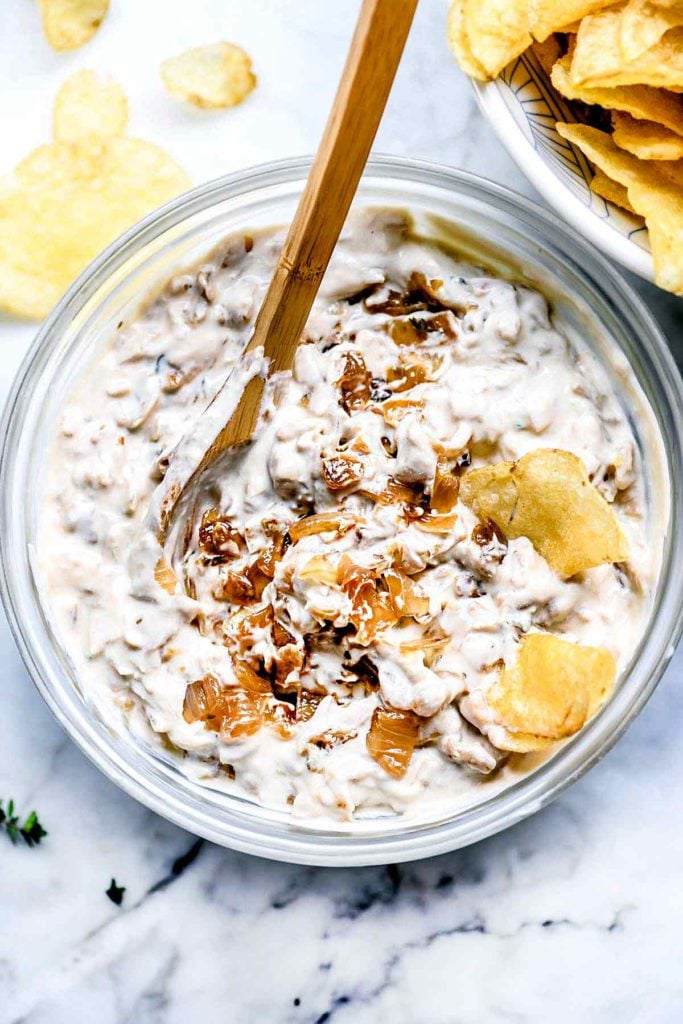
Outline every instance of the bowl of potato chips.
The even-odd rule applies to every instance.
[[[507,149],[534,186],[564,219],[612,259],[670,292],[683,293],[683,0],[568,0],[453,0],[448,21],[448,42],[461,67],[472,78],[482,109]]]

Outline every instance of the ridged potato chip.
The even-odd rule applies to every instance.
[[[631,114],[634,118],[657,122],[683,137],[683,98],[673,93],[647,85],[630,85],[604,88],[573,84],[570,74],[571,57],[567,55],[553,66],[551,76],[552,84],[559,93],[567,99],[580,101],[592,105],[599,105],[611,110],[618,110]]]
[[[534,41],[532,44],[532,49],[542,69],[547,75],[551,75],[553,66],[562,58],[562,51],[558,39],[555,35],[551,35],[543,41]]]
[[[482,81],[487,81],[489,77],[483,67],[474,57],[469,46],[464,19],[464,0],[453,0],[449,9],[447,24],[447,38],[450,49],[464,72],[468,75]]]
[[[240,104],[254,88],[257,81],[252,69],[251,58],[238,46],[225,42],[191,48],[180,55],[166,59],[161,66],[161,75],[168,92],[175,97],[201,108],[225,108]]]
[[[464,7],[466,29],[472,54],[490,76],[495,78],[511,60],[523,53],[532,41],[529,31],[528,0],[465,0]]]
[[[606,175],[601,172],[597,172],[594,176],[590,183],[590,187],[593,192],[608,201],[633,214],[635,213],[628,199],[628,193],[626,188]]]
[[[627,188],[629,201],[636,212],[644,217],[648,228],[655,270],[655,281],[661,287],[678,294],[683,294],[683,172],[681,161],[649,161],[641,160],[617,146],[610,135],[585,125],[557,123],[557,129],[560,135],[575,145],[605,174]]]
[[[128,100],[121,86],[111,78],[100,76],[90,70],[81,70],[72,75],[60,88],[56,97],[53,114],[53,134],[55,139],[61,141],[76,141],[95,136],[105,136],[123,135],[128,119]]]
[[[613,688],[616,675],[616,661],[607,649],[583,646],[550,634],[532,633],[522,637],[517,658],[513,664],[505,667],[487,694],[486,701],[494,716],[495,724],[505,731],[502,737],[497,733],[495,743],[502,749],[523,752],[539,749],[551,742],[574,735],[602,705]]]
[[[528,30],[528,0],[454,0],[449,13],[448,26],[449,43],[454,54],[468,74],[485,81],[495,78],[502,69],[529,46],[532,40]]]
[[[683,137],[654,122],[638,120],[625,113],[612,113],[613,130],[612,137],[618,146],[642,160],[673,161],[683,158]]]
[[[44,33],[52,48],[61,51],[78,48],[90,40],[99,27],[108,10],[109,0],[39,0],[40,10]]]
[[[37,318],[46,315],[71,282],[93,257],[137,220],[190,186],[188,177],[169,155],[153,144],[119,135],[92,134],[87,127],[95,122],[96,110],[106,110],[109,125],[121,129],[125,124],[115,86],[107,86],[105,102],[99,87],[89,93],[96,107],[88,112],[84,96],[69,80],[60,92],[62,102],[55,114],[55,128],[70,137],[39,147],[18,165],[6,188],[0,194],[0,308],[16,315]]]
[[[529,21],[531,33],[537,40],[542,41],[555,32],[566,31],[576,22],[586,16],[594,13],[614,2],[614,0],[565,0],[561,3],[556,0],[529,0]]]
[[[604,563],[624,561],[628,556],[628,543],[613,510],[590,481],[582,460],[570,452],[552,449],[536,449],[515,462],[504,462],[471,470],[461,478],[460,498],[480,519],[493,521],[508,539],[525,536],[556,572],[565,577]]]
[[[671,29],[683,25],[683,3],[679,0],[664,6],[659,5],[648,0],[629,0],[621,15],[620,44],[622,55],[626,61],[634,60],[658,43],[665,33]]]
[[[583,19],[578,32],[570,70],[570,77],[573,85],[588,85],[606,87],[640,84],[659,86],[670,89],[683,89],[683,29],[675,29],[665,34],[657,44],[638,56],[635,60],[625,61],[621,48],[621,16],[626,4],[618,4]]]

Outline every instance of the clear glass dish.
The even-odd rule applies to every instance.
[[[503,188],[458,171],[414,161],[378,157],[367,166],[356,204],[408,207],[420,221],[428,217],[456,225],[461,244],[475,238],[512,255],[516,268],[552,296],[556,307],[590,342],[618,386],[626,358],[655,418],[632,409],[632,425],[642,451],[655,522],[661,523],[663,549],[660,575],[650,621],[614,697],[578,735],[521,780],[442,820],[418,825],[394,817],[361,822],[354,830],[316,829],[293,822],[287,815],[202,786],[183,776],[161,753],[108,728],[90,706],[43,609],[31,565],[44,462],[56,416],[73,379],[124,317],[179,267],[193,263],[230,232],[285,222],[290,218],[307,173],[307,160],[285,161],[248,170],[205,185],[171,203],[130,230],[86,269],[41,328],[18,374],[6,407],[0,468],[2,523],[0,546],[3,600],[19,648],[38,690],[69,735],[106,775],[131,795],[173,822],[222,845],[271,858],[309,864],[352,865],[393,862],[434,855],[466,845],[511,825],[541,808],[597,761],[609,749],[651,695],[676,645],[683,619],[683,416],[683,385],[660,331],[639,298],[603,257],[545,211]]]

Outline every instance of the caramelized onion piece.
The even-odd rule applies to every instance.
[[[272,606],[268,605],[245,614],[238,622],[235,633],[236,637],[239,641],[252,641],[255,631],[269,628],[273,621],[273,611]]]
[[[441,654],[449,642],[449,637],[438,637],[423,635],[422,637],[400,644],[399,649],[402,654],[408,655],[417,652],[421,653],[427,667],[431,667]]]
[[[299,579],[329,586],[335,586],[339,581],[339,571],[337,566],[322,555],[313,555],[300,569],[298,573]]]
[[[433,514],[414,519],[414,525],[419,529],[424,532],[439,534],[448,534],[456,525],[458,518],[456,514]]]
[[[278,553],[273,545],[269,545],[268,547],[258,554],[253,564],[253,569],[269,579],[274,577],[277,563],[281,560],[281,555]]]
[[[281,739],[290,739],[293,734],[293,728],[296,717],[296,711],[295,706],[287,702],[272,699],[264,703],[262,710],[262,717],[264,724],[275,730]]]
[[[246,570],[228,571],[220,580],[213,592],[214,596],[217,600],[226,600],[237,605],[244,605],[256,599],[256,594],[254,586]]]
[[[398,319],[392,322],[390,329],[391,337],[395,344],[402,346],[410,346],[417,345],[426,340],[428,333],[425,325],[426,321],[416,317],[412,317],[407,319]]]
[[[335,532],[343,534],[355,526],[358,520],[337,511],[318,513],[304,517],[290,526],[288,532],[293,544],[297,542],[306,536],[328,532]]]
[[[436,468],[430,503],[432,508],[439,513],[450,513],[457,503],[460,485],[459,477],[448,470],[439,462]]]
[[[233,604],[240,606],[251,603],[261,598],[264,590],[272,578],[261,570],[260,555],[250,565],[238,570],[228,570],[220,579],[213,591],[213,596],[218,600],[226,600]]]
[[[278,621],[274,619],[272,627],[273,640],[276,647],[282,647],[295,643],[295,637]]]
[[[199,548],[204,554],[214,558],[221,557],[226,560],[237,557],[245,546],[243,538],[230,524],[226,518],[220,516],[216,508],[212,507],[203,513],[199,530]]]
[[[405,363],[389,368],[387,375],[387,380],[394,385],[393,392],[402,392],[410,389],[426,381],[434,380],[436,374],[443,360],[439,357],[426,357],[422,359],[414,358]]]
[[[297,696],[296,713],[296,721],[307,721],[313,716],[319,705],[324,698],[325,694],[312,691],[300,688]]]
[[[303,652],[294,644],[289,644],[279,648],[273,659],[275,670],[275,677],[277,686],[287,691],[293,690],[298,681],[304,658]]]
[[[370,646],[375,640],[378,632],[395,624],[398,618],[389,595],[385,592],[378,590],[376,582],[364,581],[356,585],[348,585],[344,588],[351,597],[353,608],[349,616],[350,623],[354,625],[356,630],[355,642],[361,646]]]
[[[427,596],[418,593],[412,580],[407,575],[392,567],[384,573],[384,579],[387,586],[393,609],[398,616],[419,616],[427,614],[429,610],[429,600]]]
[[[371,377],[361,353],[349,352],[346,356],[345,366],[341,377],[337,382],[341,392],[341,403],[346,412],[350,414],[366,407],[370,397],[371,387]]]
[[[343,490],[359,483],[364,473],[364,467],[361,461],[346,453],[338,452],[322,460],[322,477],[328,489],[332,491]]]
[[[233,661],[233,668],[238,682],[244,690],[255,695],[273,695],[269,682],[262,677],[244,660],[235,658]]]
[[[258,571],[270,579],[274,577],[277,564],[280,562],[287,548],[291,542],[287,533],[276,522],[264,521],[262,525],[264,531],[270,539],[269,545],[258,554],[253,565]]]
[[[382,490],[377,492],[363,489],[359,493],[363,496],[382,505],[403,504],[417,505],[423,497],[421,489],[402,483],[394,478],[389,476],[386,486]]]
[[[400,421],[407,413],[421,411],[424,406],[423,400],[394,398],[384,402],[381,407],[381,411],[385,421],[390,427],[396,427]]]
[[[226,692],[221,700],[220,714],[216,717],[207,722],[207,727],[212,731],[219,733],[221,738],[227,741],[232,740],[238,740],[254,734],[261,728],[262,718],[258,702],[252,693],[236,688]]]
[[[388,774],[395,778],[399,778],[405,775],[418,738],[419,728],[419,718],[414,712],[389,708],[375,708],[366,741],[369,754]]]
[[[183,709],[183,716],[186,722],[203,721],[208,729],[219,734],[224,741],[238,740],[255,733],[264,725],[271,727],[283,738],[290,738],[295,714],[293,705],[275,699],[269,682],[261,676],[243,659],[233,659],[233,667],[238,686],[224,687],[211,673],[187,686]]]
[[[168,594],[173,595],[175,592],[177,582],[177,578],[174,572],[167,562],[163,555],[156,564],[154,571],[154,577],[156,581]]]
[[[481,547],[485,547],[496,541],[507,549],[507,541],[505,536],[493,520],[487,519],[486,521],[475,525],[472,532],[471,539]]]
[[[197,721],[206,721],[215,716],[221,705],[223,694],[223,689],[217,677],[210,673],[200,679],[187,685],[183,706],[183,719],[190,724]]]

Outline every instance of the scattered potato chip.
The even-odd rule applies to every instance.
[[[565,0],[561,3],[556,0],[529,0],[529,20],[531,33],[537,40],[542,41],[555,32],[568,31],[570,27],[584,17],[594,13],[614,2],[614,0]]]
[[[623,561],[628,557],[628,544],[613,510],[591,483],[582,460],[570,452],[552,449],[536,449],[515,462],[505,462],[471,470],[461,478],[460,499],[483,520],[491,519],[509,539],[526,536],[551,567],[564,577],[569,577],[580,571],[605,563]]]
[[[628,199],[628,193],[626,188],[606,175],[601,172],[597,172],[594,176],[590,183],[590,187],[593,192],[608,201],[633,214],[635,213]]]
[[[469,46],[464,20],[464,0],[453,0],[449,9],[447,24],[447,38],[450,49],[464,72],[468,75],[482,81],[486,81],[489,77],[483,67],[474,57]]]
[[[630,114],[635,118],[657,122],[683,137],[683,98],[665,90],[645,85],[629,85],[610,88],[593,87],[584,85],[576,86],[572,83],[569,72],[571,64],[571,57],[565,56],[553,66],[551,77],[553,85],[561,95],[568,99],[602,106],[608,109],[623,111]]]
[[[676,89],[683,88],[683,29],[675,29],[665,34],[659,42],[634,60],[625,61],[621,51],[621,17],[625,4],[619,4],[582,19],[577,37],[570,70],[571,83],[575,86],[584,84],[606,87],[640,84]]]
[[[637,120],[625,113],[614,113],[612,117],[613,123],[613,138],[618,146],[643,160],[671,161],[683,158],[683,137],[676,134],[654,122]]]
[[[110,77],[103,77],[90,70],[80,70],[73,75],[60,87],[55,101],[53,117],[53,134],[57,141],[76,141],[95,136],[105,136],[123,135],[128,119],[128,100],[121,86]]]
[[[683,25],[683,2],[677,0],[663,7],[648,0],[629,0],[621,15],[620,38],[620,47],[624,60],[632,61],[657,44],[665,33],[669,30]]]
[[[170,94],[201,108],[226,108],[241,103],[256,85],[257,80],[252,71],[252,59],[238,46],[224,41],[190,49],[179,55],[165,60],[161,67],[162,80]]]
[[[60,51],[75,49],[89,41],[98,29],[108,10],[109,0],[39,0],[44,33],[48,41],[53,48]]]
[[[95,110],[88,111],[86,95],[119,132],[124,125],[120,97],[112,85],[83,92],[67,82],[60,92],[61,104],[55,111],[55,129],[72,137],[38,147],[18,165],[6,188],[0,194],[0,307],[16,315],[37,318],[46,315],[70,283],[94,256],[133,223],[189,186],[188,176],[165,151],[148,142],[119,135],[79,134],[95,121]]]
[[[504,737],[496,736],[496,745],[504,749],[522,752],[538,749],[550,742],[574,735],[602,705],[613,687],[616,675],[616,663],[611,653],[605,649],[579,645],[550,634],[532,633],[522,637],[517,658],[511,666],[507,664],[487,695],[487,702],[494,714],[496,722],[505,732]]]
[[[575,145],[605,174],[627,188],[629,201],[636,212],[645,217],[649,233],[654,263],[656,284],[677,294],[683,294],[683,172],[680,161],[643,161],[618,147],[610,135],[588,126],[557,123],[557,129],[560,135]]]

